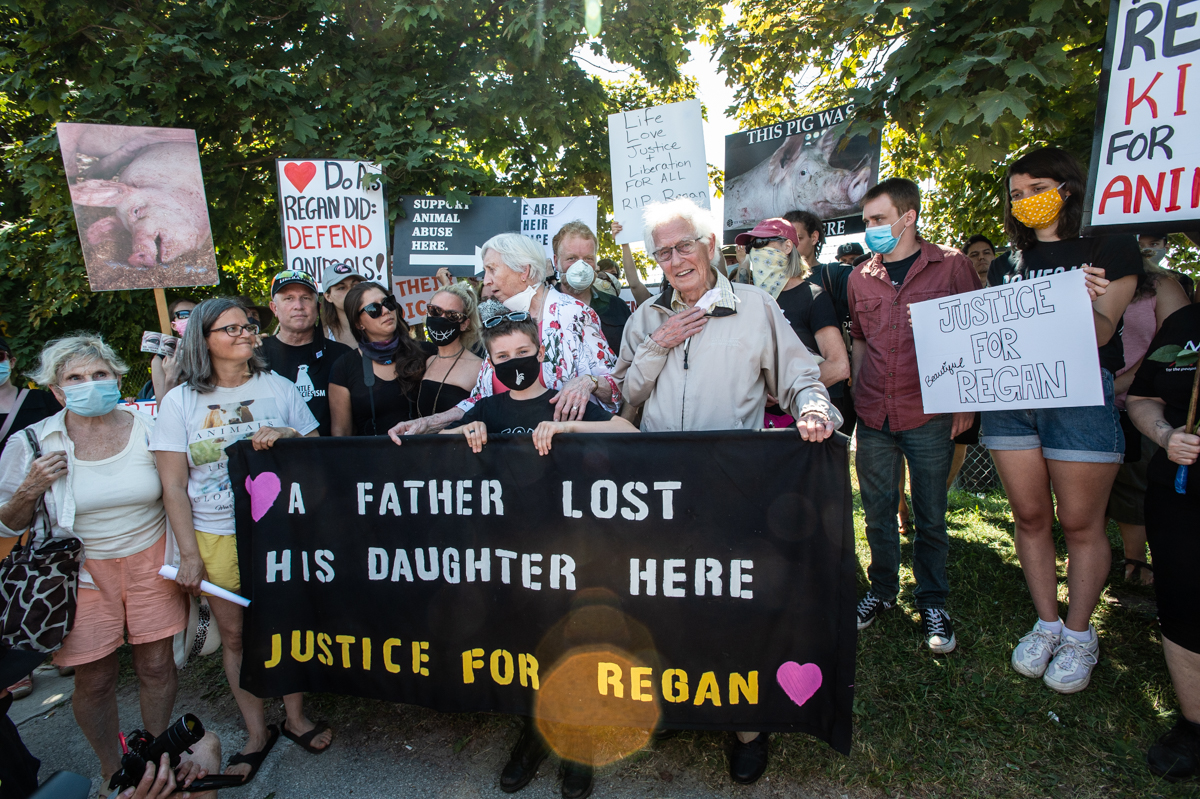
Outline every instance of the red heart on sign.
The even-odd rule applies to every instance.
[[[314,176],[316,172],[316,167],[314,163],[310,162],[305,162],[299,163],[291,162],[284,165],[284,174],[299,192],[303,192],[305,188]]]

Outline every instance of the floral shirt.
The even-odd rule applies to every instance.
[[[601,332],[600,320],[595,311],[586,305],[548,286],[539,325],[542,344],[545,348],[545,359],[542,365],[541,381],[550,390],[561,390],[565,383],[577,376],[592,375],[600,379],[602,387],[616,365],[616,356]],[[490,358],[485,358],[472,395],[457,406],[466,412],[479,398],[493,395],[494,373]],[[620,397],[614,382],[608,381],[614,390],[610,401],[602,401],[593,396],[592,400],[611,413],[617,413]]]

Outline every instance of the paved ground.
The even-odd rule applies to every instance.
[[[229,799],[317,799],[355,797],[403,797],[407,799],[456,799],[460,797],[505,797],[498,787],[498,774],[517,735],[517,723],[504,717],[440,714],[418,708],[342,698],[315,698],[311,703],[314,717],[338,718],[334,746],[317,758],[282,738],[250,787],[221,793]],[[600,770],[594,795],[598,797],[763,799],[770,797],[843,799],[844,793],[827,786],[789,783],[770,774],[750,789],[733,785],[725,774],[719,735],[696,739],[686,734]],[[92,777],[94,790],[99,784],[98,762],[74,721],[69,700],[72,679],[59,677],[52,669],[35,675],[36,694],[14,704],[11,714],[30,750],[42,760],[42,780],[61,769]],[[175,713],[193,712],[228,744],[238,748],[244,736],[236,710],[223,685],[197,685],[196,673],[183,678]],[[555,758],[544,763],[536,780],[519,794],[524,799],[555,799],[560,796]],[[128,684],[118,692],[123,731],[139,726],[136,686]],[[276,700],[268,716],[274,722],[282,718],[282,704]]]

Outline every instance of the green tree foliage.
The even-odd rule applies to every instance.
[[[1038,145],[1054,145],[1072,152],[1086,165],[1089,161],[1109,1],[1105,0],[760,0],[740,4],[740,17],[711,37],[736,93],[735,113],[749,125],[759,126],[827,106],[853,101],[858,109],[855,123],[885,130],[885,173],[931,181],[935,190],[927,194],[924,228],[929,237],[954,244],[979,231],[1002,241],[1003,170],[1019,153]],[[1195,260],[1182,237],[1176,237],[1173,262]]]
[[[150,291],[91,293],[87,284],[53,123],[63,121],[196,128],[215,241],[224,274],[218,292],[262,296],[281,255],[273,160],[278,157],[370,158],[383,166],[389,197],[412,193],[545,195],[586,192],[608,195],[606,117],[635,93],[625,86],[608,87],[579,68],[570,54],[585,41],[583,1],[474,0],[279,0],[275,2],[150,0],[134,4],[90,0],[6,0],[0,6],[0,139],[6,165],[0,182],[0,323],[26,366],[47,337],[79,326],[103,330],[127,355],[136,351],[136,336],[155,319]],[[647,86],[682,86],[678,66],[701,25],[715,23],[718,12],[701,0],[621,0],[604,6],[603,31],[591,47],[614,61],[631,65]]]

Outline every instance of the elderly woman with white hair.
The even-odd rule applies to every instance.
[[[621,394],[611,373],[617,359],[601,332],[600,320],[591,308],[549,286],[546,282],[550,267],[540,243],[518,233],[505,233],[493,237],[483,244],[484,294],[501,302],[511,311],[503,317],[513,322],[531,318],[538,323],[541,342],[546,352],[540,377],[546,387],[559,393],[550,401],[556,405],[555,421],[576,421],[582,419],[588,403],[594,401],[611,414],[618,410]],[[398,445],[401,435],[435,432],[460,419],[479,398],[507,390],[497,381],[490,359],[484,361],[472,395],[456,407],[440,414],[397,424],[388,431]]]
[[[44,348],[34,380],[50,389],[65,409],[13,435],[0,456],[0,536],[19,536],[32,526],[38,536],[80,539],[83,550],[74,626],[55,655],[56,665],[76,668],[72,704],[76,720],[99,758],[104,787],[121,765],[120,732],[116,694],[119,667],[117,651],[128,639],[140,688],[141,724],[154,736],[163,733],[169,724],[178,686],[171,639],[188,624],[188,605],[179,586],[156,575],[165,560],[166,520],[161,485],[149,443],[155,422],[150,417],[120,405],[120,380],[128,368],[97,334],[78,334],[51,342]]]

